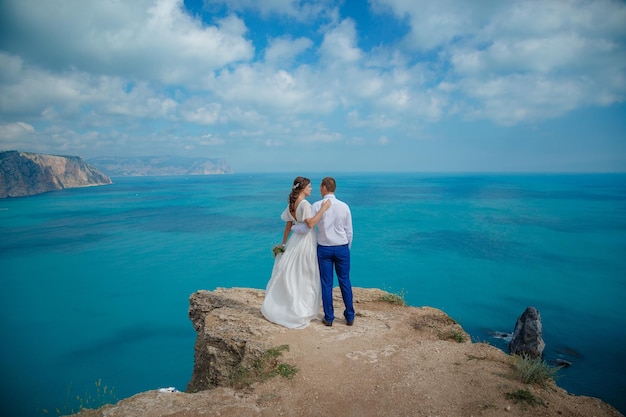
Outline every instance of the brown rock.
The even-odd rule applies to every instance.
[[[261,416],[433,416],[446,417],[469,416],[570,416],[590,417],[621,416],[613,407],[595,398],[570,395],[553,383],[542,386],[529,386],[515,379],[510,356],[495,347],[482,343],[473,343],[459,325],[439,310],[427,307],[418,308],[401,306],[379,300],[386,292],[375,289],[354,288],[357,316],[353,326],[346,326],[338,319],[332,327],[323,326],[318,319],[305,329],[291,330],[267,322],[260,313],[264,292],[260,290],[234,288],[197,292],[191,296],[189,315],[198,333],[194,372],[188,388],[189,393],[152,391],[139,394],[98,410],[83,410],[78,416],[134,417]],[[250,369],[268,348],[289,345],[278,360],[299,370],[291,379],[278,376],[236,389],[238,370]],[[543,404],[537,405],[514,402],[507,394],[526,389]],[[335,290],[335,307],[342,308],[340,294]]]
[[[61,156],[11,151],[0,152],[0,198],[30,196],[50,191],[68,188],[82,187],[98,185],[111,184],[111,179],[94,168],[76,156]]]

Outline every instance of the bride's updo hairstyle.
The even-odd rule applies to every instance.
[[[291,214],[295,217],[295,209],[296,211],[295,203],[300,193],[306,186],[310,184],[310,179],[303,177],[299,176],[294,179],[292,189],[289,195],[289,210]]]

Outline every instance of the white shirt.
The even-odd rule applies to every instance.
[[[327,199],[332,199],[331,207],[323,214],[321,220],[317,223],[318,231],[318,244],[324,246],[336,246],[348,244],[351,247],[353,236],[352,220],[350,208],[347,204],[337,199],[334,194],[327,194],[324,199],[314,203],[312,207],[312,215],[314,216],[319,210],[323,201]]]

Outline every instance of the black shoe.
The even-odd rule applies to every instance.
[[[332,326],[332,322],[329,322],[324,319],[322,319],[322,322],[325,326],[330,327]]]
[[[352,321],[346,321],[346,323],[348,326],[352,326],[354,324],[354,320],[350,320]]]

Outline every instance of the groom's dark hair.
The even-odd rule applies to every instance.
[[[334,193],[336,188],[336,183],[333,177],[326,177],[322,180],[321,185],[325,186],[328,192]]]

